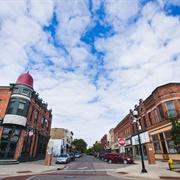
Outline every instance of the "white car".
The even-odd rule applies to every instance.
[[[76,153],[75,154],[75,158],[78,158],[82,156],[82,154],[78,152]]]
[[[59,155],[59,156],[56,160],[56,164],[65,163],[69,163],[71,160],[71,156],[70,158],[69,154],[63,154]]]

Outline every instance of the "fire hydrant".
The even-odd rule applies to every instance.
[[[169,159],[168,162],[170,171],[174,169],[174,164],[172,159]]]

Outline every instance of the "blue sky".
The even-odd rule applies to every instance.
[[[180,76],[180,52],[179,48],[180,44],[180,0],[155,0],[149,1],[141,0],[50,0],[46,1],[38,0],[24,0],[4,1],[0,0],[0,58],[1,72],[0,81],[2,86],[6,86],[10,83],[15,83],[19,75],[28,71],[34,77],[34,88],[48,105],[52,109],[53,115],[53,122],[52,127],[57,127],[66,128],[74,132],[74,138],[83,138],[90,146],[97,140],[99,140],[123,119],[141,98],[145,100],[156,87],[171,82],[179,82]]]

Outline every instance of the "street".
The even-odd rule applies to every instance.
[[[47,173],[43,174],[38,174],[26,176],[10,177],[5,178],[2,180],[31,180],[29,179],[38,180],[56,180],[73,179],[80,180],[84,179],[89,180],[117,180],[119,179],[124,180],[123,177],[115,177],[111,176],[106,172],[112,172],[116,169],[122,167],[123,169],[127,166],[134,166],[129,164],[124,166],[124,164],[110,164],[101,160],[94,158],[93,156],[83,155],[84,156],[80,158],[76,158],[76,160],[71,162],[67,164],[67,167],[63,170],[58,170],[58,167],[56,172]],[[55,161],[55,158],[53,158],[53,161]]]

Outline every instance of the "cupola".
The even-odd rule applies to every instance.
[[[22,84],[27,85],[31,87],[33,90],[33,79],[31,75],[30,75],[28,71],[27,73],[21,74],[18,78],[15,84]]]

